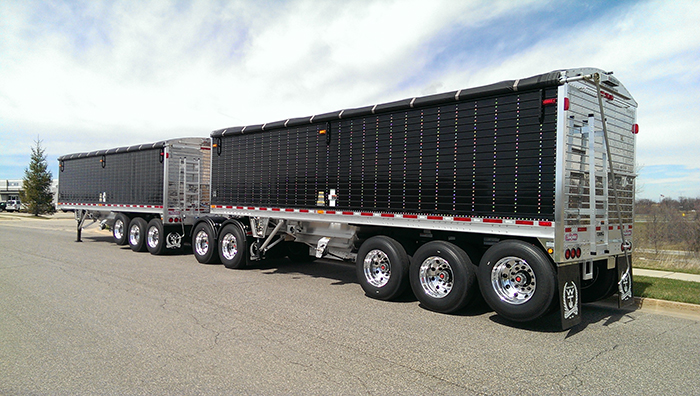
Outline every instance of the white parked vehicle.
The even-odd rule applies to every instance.
[[[5,210],[9,212],[15,212],[15,211],[19,212],[22,208],[22,204],[20,200],[8,200],[6,203]]]

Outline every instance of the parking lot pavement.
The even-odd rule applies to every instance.
[[[217,394],[351,394],[540,395],[583,394],[687,394],[700,376],[700,320],[585,305],[582,324],[566,331],[558,330],[556,313],[528,325],[507,322],[481,304],[452,316],[425,311],[410,294],[393,303],[366,298],[357,282],[353,265],[322,260],[302,265],[280,259],[242,270],[227,270],[222,266],[198,264],[191,255],[154,256],[114,245],[108,232],[92,227],[83,233],[83,243],[75,243],[75,223],[70,217],[54,220],[0,220],[0,394],[118,394],[122,395]]]

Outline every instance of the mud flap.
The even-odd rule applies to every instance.
[[[182,242],[184,235],[182,235],[176,232],[169,232],[171,233],[167,233],[165,240],[166,245],[165,246],[166,249],[176,250],[181,248],[182,246]]]
[[[564,330],[574,326],[581,322],[580,270],[580,266],[576,264],[559,267],[558,272],[558,277],[559,291],[557,295],[560,307],[560,314],[562,329]]]
[[[618,306],[620,308],[634,304],[634,299],[632,285],[633,285],[632,278],[632,258],[629,254],[626,259],[625,255],[617,257],[616,264],[618,276],[617,288],[618,296]],[[629,263],[628,265],[627,259],[629,259]]]

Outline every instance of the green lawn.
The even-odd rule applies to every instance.
[[[671,301],[682,302],[696,304],[700,304],[700,282],[683,281],[671,279],[647,277],[643,276],[635,276],[633,279],[633,290],[635,296],[649,298]]]

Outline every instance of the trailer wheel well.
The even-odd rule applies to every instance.
[[[220,229],[227,224],[231,223],[231,219],[220,217],[202,217],[192,224],[191,230],[194,230],[199,224],[203,223],[207,223],[215,232],[214,238],[218,241],[219,233]]]

